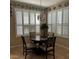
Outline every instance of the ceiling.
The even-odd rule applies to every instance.
[[[65,0],[41,0],[41,6],[48,7],[61,2]],[[12,1],[16,1],[28,3],[38,5],[40,5],[40,0],[14,0]]]

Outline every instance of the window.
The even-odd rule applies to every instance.
[[[36,13],[36,33],[40,33],[40,19],[38,18],[40,14],[41,13]]]
[[[23,35],[22,26],[17,26],[17,34],[18,36]]]
[[[22,12],[21,11],[17,11],[16,14],[16,26],[17,30],[16,28],[17,32],[18,37],[19,35],[23,35],[22,23]]]
[[[40,32],[40,17],[39,19],[40,13],[38,11],[36,14],[36,34],[39,34]],[[40,35],[36,35],[36,40],[40,40]]]
[[[56,31],[56,12],[52,12],[52,20],[51,18],[52,22],[52,26],[51,29],[52,27],[52,32],[55,33]]]
[[[40,19],[38,18],[40,15],[40,13],[36,13],[36,25],[40,25]]]
[[[30,23],[30,32],[35,32],[35,12],[31,11],[30,14],[30,21],[29,19]]]
[[[48,27],[48,32],[52,32],[59,36],[60,36],[68,37],[69,29],[69,11],[67,6],[66,8],[54,11],[49,12],[48,15],[48,25],[49,29]]]
[[[48,14],[48,32],[51,32],[52,30],[51,23],[52,25],[51,18],[52,16],[50,11]]]
[[[23,11],[23,20],[22,18],[23,24],[23,28],[24,32],[23,30],[24,35],[29,35],[29,15],[28,11]]]
[[[63,9],[63,35],[68,36],[69,32],[69,12],[68,8],[64,8],[66,9]]]
[[[30,14],[30,23],[31,25],[35,25],[35,14],[36,13],[32,12]]]
[[[36,11],[32,11],[28,10],[30,11],[25,10],[15,9],[16,15],[16,24],[17,36],[25,35],[28,36],[30,32],[35,32],[39,33],[40,31],[40,19],[38,19],[38,17],[40,14],[41,13]]]
[[[23,14],[24,25],[28,25],[29,23],[29,15],[28,11],[24,11]]]
[[[62,10],[58,10],[60,11],[57,11],[57,34],[61,35],[62,27]]]

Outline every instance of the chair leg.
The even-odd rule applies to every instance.
[[[46,59],[47,59],[47,46],[46,48]]]
[[[47,59],[47,55],[46,54],[46,59]]]
[[[23,56],[24,54],[24,44],[23,46]]]
[[[53,56],[53,59],[55,59],[55,56]]]
[[[25,58],[26,59],[27,54],[27,50],[26,49]]]
[[[25,55],[25,59],[26,59],[26,53]]]
[[[55,50],[53,48],[53,59],[55,59]]]

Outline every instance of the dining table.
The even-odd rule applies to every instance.
[[[33,44],[37,47],[34,48],[35,53],[37,54],[41,54],[45,52],[41,47],[46,46],[48,41],[48,39],[52,38],[54,37],[45,37],[47,38],[44,37],[42,38],[38,36],[37,37],[32,39]]]
[[[38,55],[39,55],[45,52],[44,51],[40,46],[43,46],[43,43],[47,42],[46,41],[46,39],[41,39],[43,38],[35,37],[37,38],[33,38],[32,41],[35,46],[36,47],[32,50]]]

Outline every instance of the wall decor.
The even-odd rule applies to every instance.
[[[64,2],[66,3],[63,5],[67,7],[69,4],[68,2]]]
[[[62,5],[58,5],[58,7],[62,7]]]
[[[53,7],[54,11],[56,8],[57,7]]]
[[[26,3],[20,2],[11,1],[11,3],[14,7],[25,8],[23,9],[27,8],[26,9],[36,10],[40,11],[40,9],[43,10],[46,8],[44,7],[35,5]]]
[[[11,4],[10,9],[10,16],[13,16],[13,6]]]

